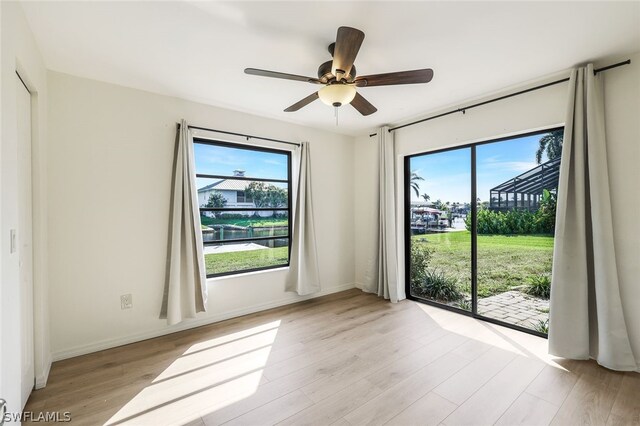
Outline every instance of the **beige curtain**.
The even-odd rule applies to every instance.
[[[566,118],[558,195],[550,309],[549,338],[549,350],[551,354],[572,359],[585,359],[594,358],[600,365],[617,370],[634,370],[638,368],[631,347],[621,301],[614,246],[606,146],[602,88],[599,76],[595,76],[592,64],[573,71],[570,78],[569,103]]]
[[[378,244],[378,272],[376,293],[380,296],[395,302],[399,301],[401,292],[399,288],[400,282],[398,275],[398,256],[396,225],[395,157],[395,150],[394,135],[389,131],[389,127],[385,126],[378,129],[377,134],[379,153],[379,221]]]
[[[293,165],[292,178],[293,189],[292,222],[290,265],[285,284],[286,291],[295,292],[300,295],[306,295],[321,291],[314,223],[311,177],[311,165],[310,148],[308,142],[303,142],[293,151],[292,160]]]
[[[198,312],[206,311],[207,292],[202,237],[197,196],[195,166],[193,147],[193,137],[186,121],[182,120],[178,130],[173,173],[167,266],[166,282],[160,318],[167,318],[168,325],[176,324],[188,318],[194,318]]]

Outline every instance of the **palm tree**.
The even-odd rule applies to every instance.
[[[430,196],[428,194],[424,193],[420,196],[426,201],[424,202],[428,202],[430,200]]]
[[[549,160],[552,160],[561,157],[562,152],[563,134],[563,130],[556,130],[544,135],[539,141],[539,146],[536,152],[536,160],[537,164],[541,164],[542,160],[542,156],[545,151]]]
[[[414,171],[412,171],[410,175],[410,185],[418,198],[419,196],[419,186],[418,181],[423,181],[425,180]]]

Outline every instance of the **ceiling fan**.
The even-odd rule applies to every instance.
[[[295,112],[319,98],[326,105],[337,107],[350,103],[355,109],[365,116],[375,113],[377,109],[356,91],[356,87],[371,87],[376,86],[427,83],[433,79],[433,69],[422,69],[364,76],[357,76],[354,62],[364,38],[364,33],[357,29],[343,26],[338,28],[336,42],[329,45],[328,49],[334,60],[322,64],[318,69],[318,78],[309,77],[246,67],[245,74],[306,82],[325,86],[315,92],[285,109],[284,112]]]

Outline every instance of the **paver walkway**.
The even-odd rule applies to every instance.
[[[532,328],[541,321],[548,321],[549,301],[530,296],[518,291],[509,291],[503,293],[478,300],[478,313],[482,315],[509,323],[529,328]]]

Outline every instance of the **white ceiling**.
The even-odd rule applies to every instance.
[[[48,67],[53,70],[343,133],[361,134],[382,124],[393,123],[448,105],[559,71],[586,61],[640,51],[640,2],[286,2],[217,2],[172,1],[168,2],[24,2],[23,7]],[[436,73],[431,83],[425,85],[361,88],[360,92],[378,108],[378,113],[363,118],[350,106],[341,107],[339,128],[335,126],[333,109],[317,101],[296,113],[284,113],[283,109],[316,90],[317,86],[305,83],[248,76],[243,73],[245,66],[315,76],[319,65],[331,58],[326,49],[335,38],[337,28],[342,25],[352,26],[365,32],[366,36],[356,62],[359,75],[430,67]]]

